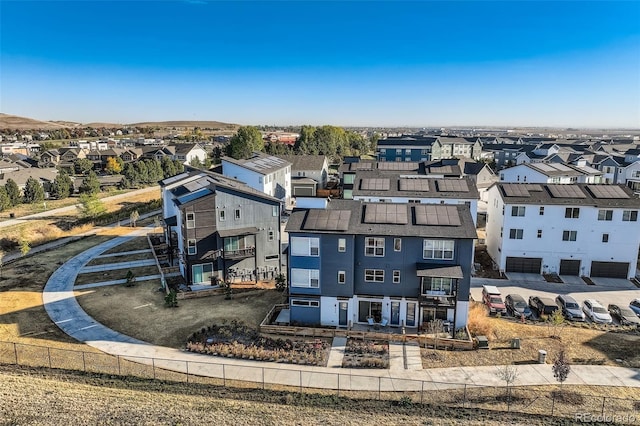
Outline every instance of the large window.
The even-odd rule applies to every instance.
[[[200,284],[202,283],[211,284],[211,280],[213,273],[213,263],[205,263],[207,264],[192,265],[192,282],[195,284]]]
[[[228,237],[224,239],[224,247],[225,251],[229,252],[241,250],[248,248],[247,242],[244,236],[231,236],[233,237]]]
[[[186,226],[188,229],[195,228],[195,214],[193,213],[187,213],[186,216]]]
[[[311,269],[303,269],[291,268],[291,286],[294,287],[315,288],[319,288],[319,270]]]
[[[370,269],[365,269],[365,281],[368,282],[384,282],[384,270]]]
[[[598,211],[598,221],[611,221],[613,216],[613,210],[602,210],[602,209]]]
[[[384,257],[385,243],[385,238],[377,238],[369,237],[365,239],[365,256]]]
[[[437,259],[452,260],[454,256],[454,250],[455,242],[452,240],[423,240],[423,259]]]
[[[578,208],[566,208],[565,211],[565,218],[579,218],[580,209]]]
[[[424,277],[423,280],[422,290],[422,294],[429,295],[452,295],[453,285],[453,278],[437,277]]]
[[[563,241],[576,241],[577,237],[577,231],[563,231]]]
[[[509,238],[512,239],[523,239],[523,229],[510,229],[510,233]]]
[[[296,256],[312,256],[316,257],[319,256],[319,238],[301,237],[292,237],[290,242],[291,246],[291,255]]]
[[[188,255],[193,255],[197,254],[197,246],[196,239],[188,239],[187,244],[187,251]]]
[[[638,211],[636,210],[624,210],[623,212],[623,216],[622,220],[625,221],[632,221],[634,222],[638,220]]]
[[[319,301],[304,300],[296,299],[292,299],[291,301],[291,305],[294,306],[305,307],[309,307],[318,308],[319,306]]]
[[[522,217],[525,216],[525,206],[512,206],[512,210],[511,215],[514,216],[518,216]]]

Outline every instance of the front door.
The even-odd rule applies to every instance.
[[[400,302],[391,302],[391,315],[390,324],[393,325],[400,325]]]
[[[415,317],[416,303],[410,302],[408,302],[407,305],[406,322],[406,326],[410,327],[414,327],[416,326]]]
[[[348,326],[347,321],[348,315],[347,317],[348,309],[348,302],[339,302],[339,326]]]

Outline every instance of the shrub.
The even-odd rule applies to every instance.
[[[493,326],[490,319],[487,316],[485,309],[483,305],[478,303],[474,303],[471,307],[469,311],[468,322],[468,329],[472,336],[485,335],[483,336],[492,337],[494,333]]]

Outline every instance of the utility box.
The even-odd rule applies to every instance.
[[[478,336],[476,337],[477,345],[478,349],[489,349],[489,345],[488,340],[486,336]]]
[[[541,364],[546,364],[546,362],[547,352],[544,350],[539,350],[538,353],[538,363]]]
[[[511,348],[514,349],[520,349],[520,338],[513,338],[511,342]]]

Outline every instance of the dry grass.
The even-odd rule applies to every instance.
[[[148,249],[150,248],[146,237],[134,237],[128,241],[115,247],[104,252],[103,254],[107,254],[120,253],[124,252],[144,249]]]
[[[79,274],[76,280],[75,285],[89,284],[114,280],[125,279],[129,269],[133,272],[136,277],[139,277],[153,275],[158,275],[159,273],[157,266],[153,265],[153,266],[138,267],[126,269],[107,270],[99,272],[83,273]]]
[[[87,266],[92,266],[112,264],[120,262],[125,262],[141,260],[153,260],[153,253],[150,251],[146,253],[130,254],[121,256],[117,256],[103,257],[104,258],[97,257],[87,263]]]
[[[494,335],[493,324],[488,317],[486,308],[481,303],[471,303],[468,316],[468,329],[472,336],[485,336],[490,340],[494,340]]]

